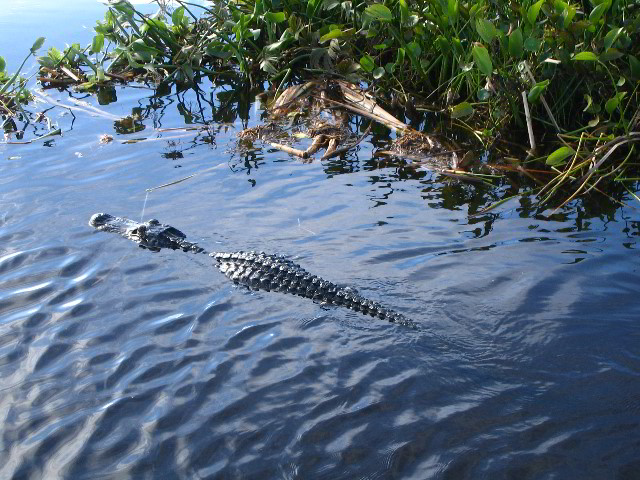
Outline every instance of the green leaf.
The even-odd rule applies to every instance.
[[[374,69],[373,74],[374,79],[378,79],[385,75],[385,69],[382,67],[378,67]]]
[[[527,14],[527,19],[531,25],[535,25],[540,9],[544,2],[544,0],[539,0],[528,9]]]
[[[455,37],[451,39],[451,43],[453,47],[455,53],[461,56],[461,57],[466,56],[466,51],[463,47],[461,42],[459,38]]]
[[[585,61],[596,61],[598,60],[598,56],[594,53],[593,52],[585,51],[586,52],[581,52],[575,55],[572,59],[572,60]]]
[[[611,5],[611,1],[605,1],[594,7],[589,16],[589,21],[593,23],[598,23],[603,14],[608,10]]]
[[[113,4],[113,8],[128,17],[132,17],[134,13],[134,12],[133,8],[129,2],[115,2],[117,3]]]
[[[153,55],[158,55],[162,53],[161,51],[156,48],[146,44],[143,39],[136,39],[130,46],[135,52],[140,54],[145,53]],[[80,52],[77,53],[80,55]]]
[[[339,38],[343,36],[343,31],[339,29],[335,29],[328,32],[328,33],[324,35],[318,40],[321,44],[327,41],[335,38]]]
[[[476,18],[476,29],[481,38],[487,43],[490,44],[496,36],[496,29],[494,25],[490,21],[483,18]]]
[[[294,39],[294,35],[290,31],[289,29],[286,29],[281,36],[279,41],[273,43],[264,47],[264,51],[268,53],[274,52],[278,50],[286,45]]]
[[[622,57],[624,54],[617,49],[615,48],[609,48],[609,49],[602,53],[599,58],[603,62],[615,60]]]
[[[391,10],[383,4],[377,4],[377,3],[368,6],[364,11],[364,14],[376,20],[387,22],[391,22],[393,18]]]
[[[275,23],[280,23],[286,21],[287,18],[285,13],[283,12],[267,12],[264,16],[265,19],[270,22]]]
[[[623,30],[622,26],[619,28],[615,28],[611,30],[605,35],[604,40],[604,49],[605,51],[612,47],[615,42],[616,42]]]
[[[375,66],[375,65],[374,61],[372,57],[368,55],[364,55],[360,60],[360,64],[365,71],[369,73],[370,73],[374,70]]]
[[[44,43],[45,39],[45,37],[39,37],[33,44],[30,50],[32,54],[35,54],[37,50],[41,48]]]
[[[585,94],[584,97],[587,102],[587,106],[582,110],[585,111],[590,111],[588,110],[592,107],[593,101],[591,96],[587,94]]]
[[[472,55],[475,63],[479,70],[484,74],[488,76],[492,75],[493,68],[491,59],[487,50],[484,46],[475,45],[472,50]]]
[[[220,58],[225,60],[229,58],[233,55],[233,52],[226,50],[218,43],[212,43],[206,47],[206,53],[214,57]]]
[[[339,6],[342,3],[338,0],[324,0],[324,7],[326,10],[330,10]]]
[[[435,40],[435,45],[438,51],[442,53],[447,53],[449,52],[451,47],[449,42],[445,36],[439,35]]]
[[[526,51],[535,52],[540,48],[541,44],[541,40],[534,37],[529,37],[525,40],[524,44],[524,48]]]
[[[459,4],[458,0],[448,0],[447,5],[447,11],[449,19],[450,22],[454,24],[457,19],[459,14]]]
[[[5,59],[1,56],[0,57],[0,72],[4,72],[6,67],[6,63]]]
[[[172,14],[172,21],[173,25],[177,26],[181,25],[184,16],[185,8],[184,6],[180,6],[180,7],[174,10]]]
[[[54,60],[47,56],[41,56],[36,59],[38,63],[42,66],[49,68],[55,68],[57,63]]]
[[[263,59],[260,63],[260,68],[267,73],[271,74],[272,75],[276,75],[278,72],[272,62],[267,59]]]
[[[626,94],[628,92],[621,92],[617,94],[616,94],[605,103],[605,111],[610,115],[617,109],[620,103]]]
[[[547,157],[546,164],[551,166],[555,166],[560,165],[565,163],[567,158],[575,154],[575,151],[569,147],[565,146],[559,148],[553,152]]]
[[[520,28],[516,28],[509,36],[509,44],[508,46],[510,54],[514,59],[521,59],[523,52],[523,37],[522,32]]]
[[[498,29],[496,29],[496,35],[498,39],[501,51],[506,52],[508,51],[508,47],[509,37],[502,30]]]
[[[491,95],[491,93],[489,90],[482,88],[477,91],[477,96],[478,100],[483,101],[485,101],[489,99]]]
[[[104,36],[103,34],[99,34],[95,36],[94,37],[92,43],[91,51],[94,53],[97,53],[101,51],[103,47],[104,43]]]
[[[586,94],[585,93],[584,98],[587,103],[586,107],[582,110],[585,112],[596,114],[600,112],[601,108],[599,104],[595,103],[593,103],[593,101],[590,95]]]
[[[619,99],[615,96],[611,98],[605,103],[605,109],[608,114],[611,115],[619,105]]]
[[[389,62],[385,64],[385,69],[389,74],[393,74],[394,73],[396,68],[396,64],[392,62]]]
[[[640,78],[640,60],[638,60],[635,56],[631,55],[629,55],[629,63],[631,74],[634,78]]]
[[[80,91],[87,91],[95,87],[95,82],[91,81],[87,82],[85,82],[79,85],[76,85],[75,88],[76,88]]]
[[[401,17],[401,24],[404,24],[403,25],[407,23],[409,18],[409,12],[408,5],[406,1],[407,0],[399,0],[398,3],[400,11]]]
[[[55,47],[50,47],[47,53],[47,54],[54,62],[58,62],[62,61],[63,57],[63,54]]]
[[[80,60],[81,60],[95,72],[93,73],[97,73],[97,68],[85,54],[79,51],[75,52]]]
[[[316,6],[317,5],[315,4],[321,0],[310,0],[307,2],[306,13],[307,17],[312,18],[314,15]]]
[[[540,96],[546,89],[550,82],[548,79],[541,82],[539,82],[534,86],[531,89],[528,94],[528,101],[531,103],[536,103]]]
[[[472,105],[468,102],[463,102],[459,104],[451,107],[451,112],[450,114],[451,118],[459,118],[468,116],[473,114],[474,110]]]
[[[571,6],[567,6],[564,10],[562,14],[563,20],[563,26],[566,30],[569,27],[576,13],[576,8]]]
[[[398,66],[402,66],[404,64],[405,56],[405,49],[400,47],[397,51],[395,64]]]
[[[572,60],[585,61],[597,61],[598,57],[595,53],[587,51],[586,51],[576,54],[572,59]]]
[[[420,56],[422,52],[421,48],[417,42],[413,41],[406,45],[406,50],[417,59]]]

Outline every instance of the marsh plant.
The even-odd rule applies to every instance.
[[[516,158],[510,165],[538,182],[543,203],[570,185],[574,192],[566,200],[596,187],[604,178],[622,183],[630,192],[636,189],[638,126],[640,122],[639,98],[640,72],[640,1],[588,0],[577,3],[560,0],[521,1],[397,0],[356,2],[335,0],[236,0],[198,5],[186,1],[158,2],[159,9],[153,16],[140,13],[128,0],[110,1],[104,19],[96,22],[94,40],[87,46],[72,44],[62,51],[52,47],[39,60],[43,85],[93,89],[116,82],[143,81],[186,87],[197,84],[203,76],[237,75],[250,85],[261,85],[266,79],[277,93],[290,83],[318,76],[339,78],[373,87],[380,97],[447,114],[452,123],[467,130],[481,145],[497,147],[503,156]],[[13,113],[27,98],[23,80],[17,74],[9,78],[0,57],[0,97],[5,114]],[[518,132],[509,138],[528,148],[514,155],[502,140],[506,132]],[[554,177],[541,180],[531,166],[543,162]]]

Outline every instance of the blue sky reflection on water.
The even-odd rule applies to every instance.
[[[34,41],[41,36],[46,37],[46,42],[38,52],[38,56],[44,55],[51,46],[62,49],[68,44],[76,42],[85,47],[94,36],[93,26],[97,20],[102,20],[107,7],[104,3],[94,0],[2,0],[2,12],[0,16],[0,56],[4,57],[7,63],[7,70],[13,73],[27,54]],[[158,9],[157,4],[144,0],[132,2],[144,13],[153,13]],[[25,73],[32,74],[36,69],[36,62],[33,58],[25,66]]]
[[[93,29],[96,20],[102,18],[106,9],[104,5],[96,1],[90,0],[66,0],[62,1],[36,0],[3,0],[2,13],[0,17],[0,55],[4,57],[7,62],[7,70],[13,72],[17,69],[29,50],[34,41],[41,36],[46,37],[46,42],[37,55],[44,55],[47,49],[53,46],[60,49],[65,47],[66,43],[78,42],[83,46],[90,42],[94,34]],[[25,65],[26,73],[33,73],[36,68],[36,63],[34,58]]]
[[[157,136],[163,141],[125,144],[121,133],[108,145],[98,144],[97,133],[113,133],[113,121],[81,113],[71,129],[70,116],[55,117],[65,133],[51,143],[0,147],[0,221],[0,379],[0,478],[142,478],[149,476],[252,478],[638,478],[640,370],[637,288],[640,283],[637,213],[624,209],[568,216],[556,221],[535,217],[523,198],[482,218],[468,216],[471,195],[487,200],[475,187],[428,178],[399,178],[397,168],[365,169],[370,150],[351,160],[355,170],[339,175],[340,160],[304,164],[279,152],[255,151],[255,159],[244,158],[234,150],[237,125],[221,128],[214,144],[188,137],[168,141],[170,135],[155,131],[153,105],[161,105],[163,127],[184,126],[177,106],[193,103],[192,92],[153,97],[153,90],[117,86],[118,101],[101,107],[112,115],[125,115],[142,104],[149,113],[142,136]],[[287,254],[322,277],[350,285],[424,323],[423,331],[409,332],[343,309],[326,309],[298,297],[237,289],[211,267],[209,259],[177,252],[149,253],[118,237],[93,232],[86,223],[98,210],[138,218],[145,204],[147,215],[176,226],[207,248],[262,250]],[[105,7],[96,1],[12,2],[0,18],[0,53],[14,72],[37,36],[48,37],[42,51],[74,40],[86,46]],[[145,189],[201,172],[188,181],[152,193],[147,204]],[[27,72],[35,72],[35,60],[29,60]],[[214,97],[218,108],[228,97]]]

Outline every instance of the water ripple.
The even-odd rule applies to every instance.
[[[1,163],[0,194],[6,208],[0,215],[0,478],[418,478],[635,478],[640,440],[640,356],[638,349],[640,262],[629,253],[636,247],[637,226],[622,209],[610,217],[548,219],[517,209],[510,213],[470,217],[466,193],[482,204],[485,190],[438,181],[437,175],[404,181],[397,167],[371,171],[370,151],[363,149],[343,159],[303,164],[281,152],[235,153],[229,165],[221,155],[235,146],[235,137],[219,134],[218,147],[187,139],[180,171],[165,157],[166,141],[98,147],[88,136],[105,129],[101,119],[85,119],[84,134],[65,135],[50,147],[27,145],[21,152],[25,161]],[[103,210],[139,219],[147,188],[200,172],[188,181],[155,191],[147,198],[145,214],[175,225],[208,249],[255,250],[286,253],[310,271],[335,282],[355,286],[362,294],[416,319],[422,328],[415,332],[341,308],[328,308],[301,297],[233,287],[205,256],[142,250],[124,238],[93,231],[86,223],[91,214]],[[146,99],[175,109],[177,95]]]

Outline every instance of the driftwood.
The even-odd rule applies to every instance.
[[[270,125],[276,125],[275,119],[281,119],[290,112],[303,111],[314,106],[313,101],[321,108],[346,111],[365,117],[396,131],[400,134],[394,143],[392,152],[386,152],[400,156],[420,158],[420,160],[449,157],[452,165],[458,164],[455,149],[438,141],[432,136],[419,132],[396,118],[379,105],[374,97],[354,84],[341,80],[313,80],[302,84],[286,88],[270,107],[272,121]],[[305,151],[276,142],[273,134],[271,140],[259,134],[260,126],[238,133],[239,138],[253,138],[267,141],[272,147],[307,160],[323,147],[327,149],[321,159],[328,159],[346,153],[360,143],[368,133],[371,127],[356,141],[346,142],[352,134],[344,122],[341,126],[324,126],[309,128],[309,136],[313,138],[312,144]],[[348,143],[340,147],[341,142]]]
[[[287,153],[292,154],[304,159],[308,158],[309,154],[305,151],[300,150],[289,146],[276,143],[272,142],[269,142],[269,145],[274,148],[278,149]]]

